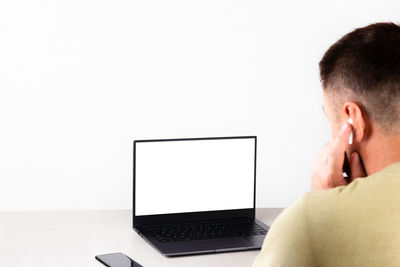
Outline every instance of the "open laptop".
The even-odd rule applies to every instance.
[[[256,158],[257,136],[239,136],[231,137],[196,138],[151,140],[135,140],[133,146],[133,227],[136,232],[165,256],[174,256],[257,249],[261,248],[265,236],[269,227],[255,218],[256,166]]]

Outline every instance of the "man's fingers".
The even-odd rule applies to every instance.
[[[332,149],[333,151],[338,153],[345,152],[346,149],[349,144],[349,139],[352,127],[349,123],[346,122],[342,127],[339,132],[336,138],[333,140],[332,145]]]
[[[360,156],[358,152],[353,152],[351,155],[350,159],[351,177],[351,181],[352,181],[357,178],[366,176],[366,173],[362,164]]]
[[[336,168],[341,168],[343,164],[344,160],[344,154],[349,144],[348,143],[351,131],[351,125],[347,123],[345,123],[342,127],[338,134],[338,135],[333,141],[330,146],[330,161],[334,164]]]

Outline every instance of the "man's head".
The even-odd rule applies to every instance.
[[[347,34],[329,48],[319,63],[321,80],[323,85],[324,109],[331,123],[333,136],[335,136],[343,123],[351,117],[354,123],[355,145],[352,150],[363,150],[361,146],[377,133],[381,136],[400,136],[400,27],[392,23],[378,23],[357,29]]]

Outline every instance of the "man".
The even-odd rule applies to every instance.
[[[254,263],[253,267],[266,266],[278,267],[283,266],[317,266],[321,267],[330,266],[340,267],[353,266],[400,266],[400,26],[390,23],[377,23],[354,31],[346,35],[329,48],[320,62],[320,74],[323,87],[323,108],[331,124],[333,140],[326,145],[312,167],[312,192],[307,194],[278,217],[267,235],[261,252]],[[346,157],[349,161],[351,173],[348,181],[343,175],[343,166]],[[347,123],[351,117],[353,124]]]

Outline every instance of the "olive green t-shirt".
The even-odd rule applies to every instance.
[[[383,267],[400,266],[400,162],[397,162],[376,173],[365,178],[356,179],[348,185],[326,190],[312,192],[307,194],[290,207],[284,210],[274,222],[264,241],[262,250],[254,262],[253,267],[300,267],[304,266],[335,267],[360,266],[364,267],[375,266]]]

